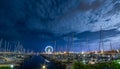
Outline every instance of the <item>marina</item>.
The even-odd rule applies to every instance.
[[[20,43],[20,42],[15,43],[17,44],[12,44],[2,39],[0,41],[0,68],[5,68],[6,67],[10,68],[14,68],[14,69],[20,66],[26,59],[31,58],[32,55],[33,57],[34,53],[32,52],[25,51],[25,50],[21,44]],[[12,45],[12,49],[11,47]]]
[[[0,69],[120,69],[120,0],[0,0]]]
[[[63,53],[61,52],[56,54],[56,53],[51,54],[47,54],[43,53],[41,55],[45,58],[51,61],[53,61],[57,63],[62,64],[64,65],[66,69],[71,69],[75,62],[81,62],[82,64],[89,65],[94,65],[102,63],[107,63],[108,64],[112,62],[116,62],[117,65],[118,63],[118,67],[120,63],[119,59],[120,61],[120,53],[116,52],[115,54],[115,51],[112,51],[111,54],[109,50],[109,53],[103,53],[105,52],[101,53],[99,53],[95,54],[97,53],[86,52],[82,53],[84,52],[78,53]]]

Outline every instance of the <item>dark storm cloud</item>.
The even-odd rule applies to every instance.
[[[63,37],[68,38],[64,40],[67,41],[69,36],[70,39],[71,38],[73,37],[74,41],[77,42],[85,42],[90,41],[88,42],[93,42],[97,40],[100,40],[100,31],[93,32],[87,31],[80,33],[74,33],[74,32],[63,35],[60,37]],[[115,29],[110,29],[112,30],[101,30],[102,34],[102,38],[105,39],[111,37],[113,37],[119,34],[120,34],[120,32]],[[74,40],[74,38],[75,38],[75,39]],[[76,38],[77,38],[77,39],[76,40]]]
[[[82,11],[86,11],[91,10],[89,9],[95,10],[102,6],[104,2],[104,0],[90,0],[92,1],[85,0],[81,0],[77,9],[78,9]]]
[[[120,19],[120,12],[119,14],[120,8],[119,9],[120,3],[120,1],[118,0],[1,0],[0,3],[0,36],[1,38],[12,39],[25,39],[29,38],[33,39],[33,38],[49,40],[54,40],[59,39],[61,42],[64,41],[64,37],[71,37],[71,36],[74,31],[75,35],[75,40],[78,41],[82,41],[83,43],[85,42],[87,36],[92,42],[97,43],[93,41],[100,39],[99,38],[98,32],[100,31],[100,26],[102,26],[105,34],[104,35],[105,37],[103,38],[107,40],[107,39],[112,41],[113,39],[114,38],[119,37],[120,25],[119,27],[120,22],[119,17]],[[91,43],[90,43],[91,45],[93,44]]]
[[[4,31],[1,30],[2,34],[4,35],[5,32],[10,34],[10,35],[14,35],[14,34],[22,37],[22,36],[30,34],[32,32],[37,30],[41,32],[45,30],[46,32],[48,31],[52,33],[56,34],[56,30],[61,33],[65,31],[60,32],[55,26],[58,25],[65,25],[60,23],[59,24],[59,20],[62,18],[60,17],[64,18],[67,13],[75,13],[71,11],[78,10],[82,10],[80,11],[86,10],[86,11],[90,9],[95,9],[101,6],[101,5],[103,1],[99,0],[94,1],[94,0],[89,1],[87,0],[86,1],[80,0],[82,1],[76,0],[72,1],[66,0],[46,0],[48,1],[42,0],[34,0],[36,1],[30,0],[12,0],[13,1],[6,0],[2,0],[0,6],[1,6],[0,11],[1,9],[0,14],[1,14],[0,19],[1,26],[3,27]],[[67,29],[66,27],[65,29]],[[11,30],[11,33],[10,32]]]
[[[70,11],[73,6],[72,7],[72,2],[68,0],[46,0],[48,1],[42,0],[35,1],[31,0],[25,0],[27,1],[22,0],[18,1],[20,0],[11,0],[13,1],[6,0],[2,0],[0,5],[0,21],[1,31],[2,35],[10,34],[11,35],[22,36],[23,33],[24,35],[28,34],[32,31],[36,31],[37,28],[38,31],[45,30],[46,32],[50,30],[50,28],[52,28],[56,25],[52,26],[50,25],[53,25],[52,22],[53,21],[57,18],[61,16],[67,12]],[[73,3],[74,5],[74,2]]]

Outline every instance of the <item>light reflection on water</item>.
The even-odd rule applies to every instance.
[[[41,69],[41,67],[44,63],[45,64],[47,65],[47,69],[66,69],[61,66],[52,62],[46,62],[44,58],[40,56],[33,56],[33,57],[24,61],[23,65],[20,65],[22,66],[18,69]]]

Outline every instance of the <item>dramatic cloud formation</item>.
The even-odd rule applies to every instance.
[[[5,39],[12,40],[20,40],[28,47],[29,44],[25,44],[31,42],[32,42],[32,45],[34,45],[37,47],[44,48],[45,45],[50,44],[54,44],[49,41],[55,40],[57,41],[58,47],[60,47],[62,48],[66,46],[67,41],[69,37],[72,38],[74,33],[74,39],[73,37],[74,42],[74,46],[75,50],[79,45],[80,49],[80,50],[84,50],[86,46],[86,41],[91,48],[91,50],[93,50],[98,49],[100,32],[100,27],[102,27],[103,37],[104,44],[106,48],[106,50],[110,49],[109,46],[109,42],[113,42],[112,43],[115,48],[117,48],[119,47],[120,25],[120,19],[119,21],[120,15],[120,1],[118,0],[1,0],[0,3],[0,37]],[[73,44],[71,45],[72,47],[71,48],[72,50]],[[88,43],[87,41],[88,38]]]

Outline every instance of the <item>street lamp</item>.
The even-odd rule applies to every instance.
[[[118,62],[119,63],[120,65],[120,62]]]
[[[12,65],[11,63],[10,68],[13,69],[14,67],[13,63]]]
[[[42,65],[42,69],[47,69],[46,65]]]

